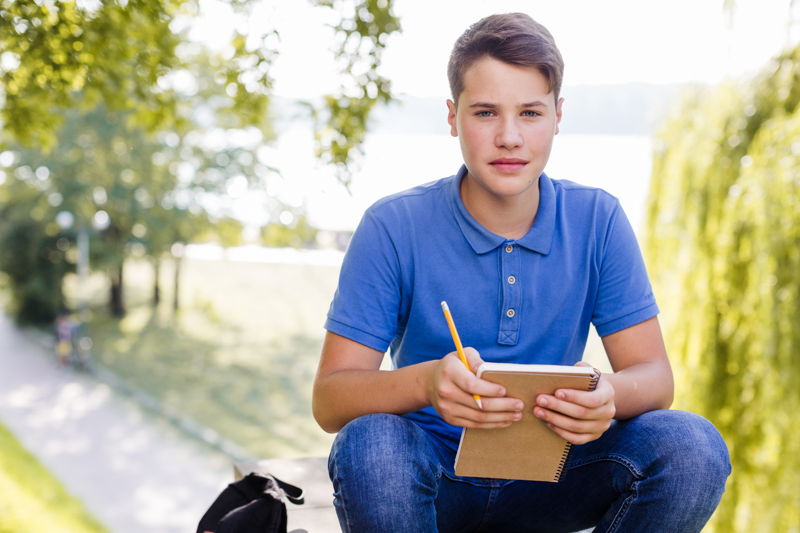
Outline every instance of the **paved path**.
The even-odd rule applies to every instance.
[[[232,479],[232,464],[229,458],[197,440],[192,439],[102,383],[86,375],[58,365],[53,352],[29,335],[16,329],[7,317],[0,313],[0,419],[35,456],[114,533],[185,533],[194,531],[200,517],[216,496]]]

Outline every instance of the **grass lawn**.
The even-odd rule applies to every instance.
[[[27,452],[4,426],[0,425],[0,533],[37,532],[82,533],[108,533],[107,529],[91,516],[81,503],[70,495],[58,481],[32,456]]]
[[[185,260],[181,285],[181,310],[176,314],[171,310],[172,266],[166,264],[162,270],[163,302],[156,310],[149,303],[152,284],[152,268],[144,261],[126,264],[127,317],[120,321],[110,319],[104,309],[96,309],[90,324],[94,357],[132,385],[155,396],[167,406],[211,428],[259,457],[285,457],[327,454],[332,438],[317,427],[310,413],[311,387],[320,351],[325,315],[338,278],[338,267],[195,260]],[[101,278],[92,279],[94,305],[100,304],[106,295]],[[67,279],[67,293],[74,295],[75,279]]]

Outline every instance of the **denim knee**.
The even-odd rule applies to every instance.
[[[409,486],[430,476],[430,484],[441,475],[435,461],[433,461],[427,434],[411,421],[396,415],[386,414],[370,414],[355,419],[347,424],[338,434],[334,442],[329,459],[329,474],[334,483],[344,479],[356,480],[357,485],[374,483],[374,489],[379,491],[379,486],[399,488],[405,486]]]
[[[655,438],[651,441],[656,453],[651,467],[667,486],[672,485],[672,489],[681,494],[681,499],[684,504],[691,506],[693,501],[701,506],[712,502],[715,508],[724,491],[726,480],[732,470],[727,445],[715,427],[706,419],[693,413],[675,410],[661,410],[646,413],[637,418],[634,423],[642,425],[645,432],[654,432]]]
[[[424,431],[411,421],[396,415],[382,414],[371,414],[353,420],[340,431],[334,442],[329,459],[329,473],[334,489],[334,504],[343,532],[397,531],[410,532],[435,530],[436,519],[433,505],[441,472],[434,450]]]

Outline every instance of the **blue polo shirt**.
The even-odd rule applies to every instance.
[[[352,239],[342,265],[338,287],[329,310],[325,329],[382,352],[388,349],[395,368],[439,358],[455,349],[439,302],[447,300],[464,346],[474,347],[486,361],[572,365],[581,359],[591,322],[602,337],[649,319],[659,313],[634,233],[617,199],[603,190],[539,176],[540,201],[536,218],[528,234],[514,241],[489,232],[465,209],[459,190],[467,169],[462,166],[458,174],[381,199],[366,211]],[[446,424],[431,407],[405,415],[456,447],[462,429]]]

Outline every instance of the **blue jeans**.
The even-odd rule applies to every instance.
[[[385,414],[365,415],[347,424],[338,434],[329,457],[329,472],[334,488],[334,504],[344,533],[385,532],[569,532],[595,527],[595,532],[699,532],[718,505],[731,469],[726,444],[710,422],[692,413],[673,410],[652,411],[629,420],[615,422],[600,439],[573,448],[560,483],[501,480],[457,477],[453,474],[454,450],[404,417]]]

